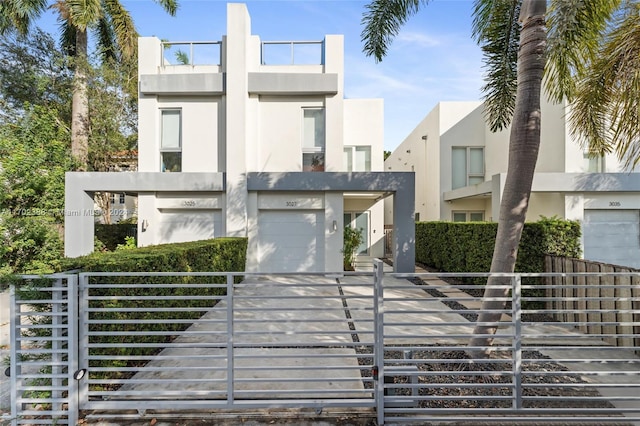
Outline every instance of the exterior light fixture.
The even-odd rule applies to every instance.
[[[332,228],[335,233],[338,229],[337,221],[335,220],[333,220]]]

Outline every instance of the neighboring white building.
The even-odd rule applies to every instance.
[[[541,143],[527,219],[534,222],[542,216],[555,216],[582,222],[584,259],[640,268],[640,173],[626,171],[616,157],[590,158],[570,135],[564,105],[542,101]],[[416,175],[415,221],[445,220],[452,221],[497,221],[501,194],[506,174],[508,159],[509,130],[492,133],[484,121],[482,102],[441,102],[421,121],[385,162],[385,171],[414,171]],[[385,223],[393,223],[393,212],[388,208],[385,213]]]
[[[74,212],[86,205],[94,190],[107,190],[138,194],[138,244],[142,246],[226,236],[249,237],[247,270],[263,272],[307,271],[334,271],[342,269],[343,226],[362,228],[365,241],[359,251],[360,258],[384,257],[384,197],[393,194],[402,200],[395,208],[400,219],[395,228],[397,252],[394,259],[397,271],[414,272],[413,181],[412,173],[384,173],[383,168],[383,102],[379,99],[344,99],[344,65],[343,36],[332,34],[317,42],[263,42],[251,33],[250,17],[244,4],[228,4],[227,33],[220,42],[164,43],[154,37],[139,38],[139,102],[138,173],[68,173],[67,178],[67,209]],[[69,232],[65,248],[67,256],[76,256],[91,251],[85,235],[91,232],[80,216],[71,215],[67,221]],[[81,243],[69,237],[82,233]]]

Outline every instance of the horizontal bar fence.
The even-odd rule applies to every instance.
[[[635,283],[640,273],[628,271],[618,274],[598,272],[589,273],[495,274],[497,293],[483,299],[492,302],[491,310],[482,305],[485,283],[489,274],[393,274],[392,277],[409,279],[404,284],[390,285],[387,275],[383,286],[384,316],[384,382],[384,416],[379,415],[379,423],[497,422],[509,424],[514,422],[605,423],[627,424],[640,420],[640,359],[636,351],[640,328],[640,287]],[[495,334],[480,334],[476,326],[496,327]]]
[[[10,285],[10,365],[9,370],[11,405],[11,416],[9,420],[12,425],[76,425],[78,417],[77,394],[77,383],[74,377],[77,367],[77,322],[72,320],[77,317],[77,275],[57,274],[45,278],[37,276],[23,276],[19,286]]]
[[[94,419],[187,416],[204,418],[291,409],[312,417],[329,407],[377,420],[378,424],[460,422],[544,422],[622,424],[640,421],[640,359],[637,352],[640,324],[639,272],[561,272],[541,274],[493,274],[491,278],[496,292],[490,297],[482,297],[488,274],[383,274],[383,264],[376,260],[373,272],[259,275],[246,273],[83,273],[53,280],[57,284],[37,287],[35,295],[24,291],[25,285],[15,286],[12,317],[12,403],[14,424],[34,424],[33,403],[51,410],[38,413],[45,419],[71,423],[81,414],[88,423]],[[34,390],[51,399],[34,401]],[[36,390],[27,380],[41,380]],[[36,372],[44,363],[53,370]],[[44,361],[27,357],[43,353]],[[32,319],[52,318],[50,324]]]

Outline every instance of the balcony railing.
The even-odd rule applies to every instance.
[[[162,42],[162,66],[199,65],[209,65],[217,66],[221,65],[221,41],[201,41],[197,42]]]
[[[324,41],[265,41],[261,43],[261,65],[324,65]]]

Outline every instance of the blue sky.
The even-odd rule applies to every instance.
[[[379,64],[362,53],[361,20],[367,1],[355,0],[256,0],[246,2],[252,22],[252,32],[264,41],[299,40],[320,40],[327,34],[343,34],[345,46],[345,96],[349,98],[383,98],[385,106],[385,150],[393,150],[439,101],[476,100],[481,97],[482,75],[481,50],[471,38],[473,0],[433,0],[416,15],[409,20],[393,43],[386,58]],[[214,0],[179,0],[180,6],[176,17],[169,17],[161,7],[150,0],[121,0],[133,17],[141,36],[154,36],[171,41],[204,41],[219,40],[226,31],[226,1]],[[55,16],[52,11],[39,21],[38,26],[57,35]]]

